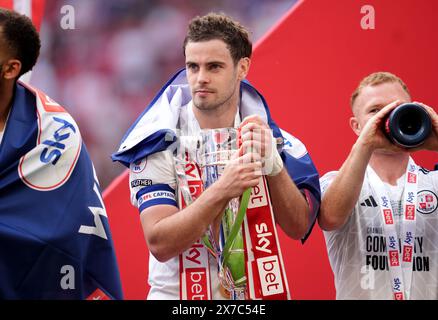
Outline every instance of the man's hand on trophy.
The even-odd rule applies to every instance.
[[[259,115],[253,115],[245,118],[240,125],[242,145],[241,146],[242,154],[249,151],[258,153],[261,157],[263,166],[262,171],[263,175],[275,176],[283,169],[283,162],[280,155],[277,150],[275,139],[273,138],[272,131],[268,125],[263,120]]]
[[[240,197],[246,189],[256,186],[262,173],[262,162],[259,154],[254,152],[249,152],[241,156],[236,152],[226,166],[221,176],[215,184],[218,189],[219,195],[222,195],[230,200],[233,198]]]

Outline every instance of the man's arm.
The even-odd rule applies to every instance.
[[[337,175],[324,194],[322,199],[320,213],[318,217],[318,221],[321,228],[326,231],[330,231],[340,229],[347,221],[359,197],[365,175],[366,169],[374,150],[379,149],[396,150],[400,151],[401,149],[390,143],[384,135],[381,129],[384,118],[388,114],[399,104],[397,100],[382,109],[371,118],[364,127],[352,149],[348,157],[342,166]]]
[[[309,226],[309,219],[310,211],[309,206],[305,198],[290,177],[285,168],[284,168],[275,176],[267,176],[267,180],[269,187],[271,199],[276,221],[287,235],[292,238],[298,240],[303,238]]]
[[[254,115],[245,118],[241,125],[242,151],[250,148],[259,153],[264,162],[263,172],[267,177],[275,218],[276,221],[289,237],[296,239],[302,239],[305,235],[313,221],[314,215],[314,196],[309,196],[310,206],[306,199],[307,195],[302,194],[308,191],[299,189],[291,177],[294,173],[288,172],[284,166],[283,161],[277,151],[270,127],[262,120],[260,116]],[[297,171],[301,171],[301,168],[297,167]]]
[[[157,205],[144,209],[141,214],[141,220],[144,233],[150,252],[160,261],[164,262],[176,256],[192,246],[196,241],[202,237],[211,223],[220,223],[215,219],[220,219],[228,202],[235,197],[239,197],[246,189],[257,185],[261,174],[256,174],[261,171],[261,162],[250,162],[252,154],[247,154],[230,162],[226,167],[223,174],[220,179],[203,192],[199,198],[194,201],[191,205],[180,211],[176,207],[169,205]]]
[[[202,193],[200,197],[189,206],[179,212],[179,208],[169,205],[160,205],[149,207],[142,211],[140,216],[144,234],[149,250],[159,262],[164,262],[186,250],[198,240],[205,232],[212,221],[223,212],[227,203],[227,199],[223,195],[218,189],[215,183],[208,189]]]
[[[322,199],[320,211],[318,218],[318,222],[321,228],[326,231],[330,231],[339,229],[345,224],[359,197],[363,182],[366,169],[372,153],[372,151],[364,146],[360,143],[356,143],[353,147],[347,159],[344,163],[328,189],[324,194]]]

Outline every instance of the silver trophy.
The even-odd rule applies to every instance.
[[[205,190],[218,180],[222,174],[227,164],[238,150],[238,143],[239,133],[237,129],[231,128],[202,130],[198,136],[180,136],[177,151],[174,155],[175,165],[178,181],[178,186],[187,205],[193,202],[193,189],[195,185],[191,184],[186,173],[186,168],[189,166],[196,169],[202,182],[202,188]],[[233,300],[244,300],[247,286],[247,278],[245,272],[245,257],[242,230],[242,224],[251,190],[247,190],[242,197],[233,199],[227,204],[219,225],[211,224],[203,238],[204,244],[217,260],[218,274],[221,285]]]

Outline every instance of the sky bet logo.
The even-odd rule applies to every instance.
[[[416,174],[409,172],[408,173],[408,183],[416,183]]]
[[[401,281],[399,278],[395,278],[393,281],[393,285],[394,297],[395,300],[404,300],[403,294],[401,286]]]
[[[395,278],[393,281],[393,290],[397,292],[400,292],[401,290],[401,280],[399,278]]]
[[[393,221],[392,214],[391,210],[387,209],[384,209],[383,212],[386,225],[387,224],[393,224]]]
[[[81,151],[82,141],[79,130],[74,120],[69,114],[62,112],[58,112],[56,116],[47,116],[41,117],[41,122],[39,126],[39,134],[36,146],[22,157],[19,162],[18,171],[21,180],[30,188],[40,191],[50,191],[59,188],[68,180],[74,169],[79,157]]]
[[[397,300],[404,300],[403,297],[403,293],[401,292],[398,292],[394,293],[394,299]]]
[[[396,244],[397,246],[396,240],[394,236],[389,236],[389,245],[388,245],[392,250],[396,250]]]
[[[413,247],[411,246],[403,246],[403,261],[406,262],[412,262],[412,251]]]
[[[408,220],[414,220],[415,218],[415,205],[406,205],[405,210],[405,219]]]
[[[277,256],[270,256],[257,259],[257,263],[260,274],[260,279],[263,296],[269,296],[283,293],[284,291],[280,266],[279,261]]]
[[[382,196],[381,199],[381,203],[383,208],[389,208],[389,201],[387,197],[386,196]]]
[[[40,156],[41,162],[46,163],[50,163],[55,166],[62,154],[62,152],[65,148],[65,141],[69,138],[71,133],[76,134],[76,129],[72,124],[65,120],[57,117],[53,117],[53,121],[54,120],[62,125],[62,126],[57,129],[54,134],[52,139],[45,140],[42,144],[48,146],[42,152]]]
[[[391,267],[395,266],[399,266],[399,260],[398,251],[396,250],[389,250],[389,254],[390,264]]]
[[[404,242],[404,243],[408,245],[412,245],[413,239],[412,232],[408,232],[410,231],[406,232],[406,238]]]
[[[414,198],[414,194],[415,196],[414,192],[410,191],[412,192],[408,192],[407,202],[410,202],[408,203],[413,204]]]

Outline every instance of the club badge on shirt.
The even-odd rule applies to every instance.
[[[418,192],[418,204],[417,211],[423,214],[430,214],[434,212],[435,212],[438,206],[438,200],[437,195],[433,192],[429,190],[423,190]]]

